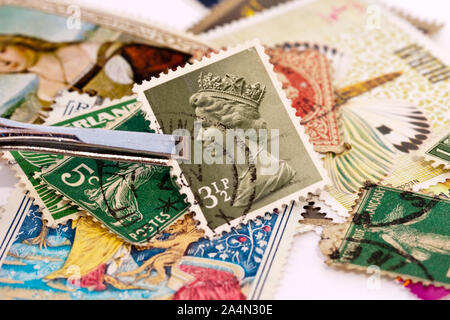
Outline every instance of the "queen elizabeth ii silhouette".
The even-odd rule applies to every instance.
[[[259,110],[259,106],[265,94],[265,87],[259,83],[251,85],[247,84],[244,78],[229,74],[223,77],[215,76],[211,73],[205,74],[201,73],[198,80],[199,90],[189,98],[190,104],[195,110],[196,117],[203,122],[203,129],[196,139],[204,140],[210,129],[217,132],[217,128],[226,129],[253,129],[257,130],[267,128],[266,121],[262,119]],[[237,207],[248,206],[250,202],[254,203],[290,183],[296,173],[287,162],[278,158],[267,151],[267,146],[258,145],[251,137],[246,136],[232,147],[238,149],[246,155],[245,163],[234,162],[238,174],[237,191],[232,206]],[[236,150],[226,150],[226,146],[220,145],[225,154],[237,154]],[[276,168],[268,174],[267,173],[268,168]]]

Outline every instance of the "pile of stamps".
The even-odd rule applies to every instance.
[[[78,8],[82,22],[74,23],[72,7],[54,0],[0,0],[0,115],[6,119],[55,126],[176,134],[191,138],[190,160],[171,160],[169,167],[22,151],[3,151],[1,175],[13,171],[18,183],[3,189],[6,194],[0,217],[0,299],[273,299],[295,238],[314,231],[320,235],[319,247],[324,261],[332,268],[364,273],[373,268],[422,299],[442,299],[450,295],[450,59],[429,37],[441,27],[390,9],[378,2],[358,0],[272,1],[223,0],[187,32],[163,28],[144,19]]]

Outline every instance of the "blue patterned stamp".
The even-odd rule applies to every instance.
[[[291,243],[298,215],[292,204],[281,213],[272,213],[234,229],[213,240],[203,239],[203,231],[196,228],[196,222],[190,214],[169,227],[156,239],[146,247],[136,247],[119,239],[88,217],[81,217],[74,221],[69,221],[55,229],[47,229],[42,221],[42,216],[37,207],[32,205],[31,200],[26,196],[18,201],[18,212],[22,214],[23,224],[16,224],[16,232],[9,236],[11,245],[4,255],[3,265],[0,271],[0,298],[5,299],[192,299],[254,299],[270,297]]]

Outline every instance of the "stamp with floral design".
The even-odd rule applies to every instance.
[[[2,241],[0,248],[0,288],[0,299],[70,299],[74,300],[89,299],[153,300],[170,299],[178,300],[207,299],[269,299],[273,297],[292,243],[298,212],[293,203],[282,212],[274,212],[240,226],[214,240],[205,239],[203,230],[196,228],[196,221],[190,213],[168,227],[151,243],[146,246],[135,246],[114,235],[88,215],[62,223],[55,228],[45,229],[39,209],[21,190],[17,193],[8,206],[8,217],[1,220],[0,234]],[[38,246],[35,239],[40,237],[47,246]]]

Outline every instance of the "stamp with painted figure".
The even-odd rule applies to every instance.
[[[45,229],[42,223],[42,215],[29,197],[21,193],[14,197],[8,206],[8,219],[1,220],[0,233],[0,262],[3,257],[3,265],[0,270],[0,299],[71,299],[75,300],[92,299],[172,299],[176,300],[205,299],[272,299],[290,249],[298,215],[293,203],[282,212],[275,212],[241,226],[213,240],[203,238],[203,231],[197,228],[192,214],[187,214],[166,229],[147,247],[136,247],[115,236],[88,216],[64,222],[53,229]],[[35,239],[41,237],[46,246],[38,246]]]
[[[67,89],[85,92],[106,98],[117,99],[130,94],[134,82],[140,82],[170,68],[184,64],[193,54],[207,50],[208,46],[201,41],[178,30],[173,31],[149,24],[148,20],[123,15],[119,16],[56,0],[6,0],[0,0],[0,89],[3,93],[0,97],[0,116],[23,122],[32,122],[37,120],[42,109],[48,110],[54,97],[61,91]],[[28,21],[25,27],[23,21]]]
[[[185,212],[188,205],[170,178],[170,168],[153,165],[130,163],[123,163],[85,158],[67,157],[63,160],[41,171],[39,177],[45,184],[59,193],[103,223],[108,229],[128,242],[136,244],[144,244]],[[115,130],[150,132],[149,125],[139,108],[134,108],[127,116],[118,118],[109,128]],[[120,106],[112,106],[108,109],[102,109],[93,111],[62,122],[68,122],[83,126],[93,121],[102,122],[100,118],[108,117],[112,119],[114,111],[120,110]]]
[[[374,266],[380,269],[381,273],[394,277],[398,276],[425,284],[430,284],[450,288],[450,241],[449,220],[450,200],[379,185],[368,185],[363,188],[350,220],[346,224],[325,229],[320,245],[323,253],[329,257],[328,264],[347,269],[365,270]]]
[[[173,175],[177,176],[182,193],[186,193],[198,220],[208,236],[213,236],[232,227],[277,208],[312,192],[318,192],[326,183],[326,174],[303,129],[295,118],[295,111],[290,105],[275,75],[262,46],[255,42],[250,42],[245,45],[232,48],[196,63],[146,82],[134,88],[152,124],[158,132],[183,134],[191,137],[191,158],[189,162],[181,163],[173,162]]]
[[[65,200],[47,185],[41,183],[41,179],[35,176],[43,169],[47,168],[63,160],[65,156],[54,154],[44,154],[33,152],[12,151],[3,153],[3,158],[7,160],[8,167],[15,171],[16,175],[26,190],[30,192],[30,197],[35,198],[35,203],[41,210],[47,226],[54,227],[58,224],[70,219],[76,218],[80,213],[78,208]],[[66,117],[64,121],[60,121],[50,125],[63,126],[88,127],[93,128],[103,128],[112,122],[127,115],[138,107],[136,99],[126,97],[119,100],[114,100],[111,105],[104,105],[100,106],[89,114],[84,116],[75,114],[70,117]],[[78,101],[84,101],[84,95],[75,96],[71,94],[72,102]]]

